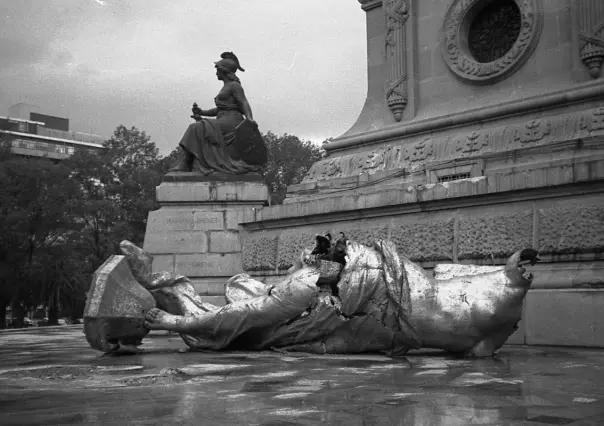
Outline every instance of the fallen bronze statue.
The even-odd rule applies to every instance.
[[[204,302],[187,277],[169,272],[151,273],[152,256],[126,240],[121,243],[122,256],[112,256],[96,271],[88,297],[84,318],[85,333],[91,348],[114,354],[136,352],[149,330],[165,330],[177,332],[192,350],[272,350],[330,354],[377,352],[394,356],[403,355],[411,349],[436,348],[467,356],[492,356],[514,332],[521,317],[522,303],[534,277],[524,269],[527,264],[534,265],[538,260],[538,253],[530,248],[518,251],[509,258],[505,266],[485,266],[450,264],[437,265],[431,274],[399,253],[391,241],[377,240],[371,248],[348,240],[343,236],[333,244],[330,236],[318,235],[315,248],[301,253],[299,260],[278,285],[269,286],[245,274],[236,275],[226,282],[226,306],[219,307]]]

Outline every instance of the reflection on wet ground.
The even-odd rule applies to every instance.
[[[239,352],[224,353],[178,352],[185,347],[178,335],[155,334],[145,340],[145,353],[126,357],[105,357],[89,348],[79,327],[72,327],[0,332],[0,425],[106,424],[213,425],[430,425],[604,425],[604,351],[537,347],[505,347],[495,359],[457,359],[435,352],[413,353],[405,358],[393,359],[378,355],[340,356]]]

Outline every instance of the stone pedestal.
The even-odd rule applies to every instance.
[[[267,204],[268,190],[260,175],[230,176],[217,176],[205,177],[190,173],[179,173],[166,176],[161,185],[157,187],[157,198],[161,208],[149,214],[144,245],[144,249],[154,256],[153,272],[173,271],[190,277],[198,293],[206,298],[209,303],[224,304],[224,287],[227,279],[236,274],[243,272],[238,223],[256,220],[257,211]]]
[[[255,278],[270,283],[280,280],[303,248],[313,246],[314,234],[329,231],[334,236],[343,231],[348,238],[367,245],[377,238],[391,239],[401,253],[429,270],[439,263],[466,263],[501,266],[514,251],[524,248],[539,250],[541,261],[534,269],[535,280],[524,304],[524,318],[511,341],[516,343],[604,347],[604,324],[598,310],[604,297],[604,80],[600,76],[600,53],[589,44],[601,36],[592,32],[604,19],[602,0],[586,0],[581,2],[458,0],[444,2],[359,0],[367,18],[367,99],[357,121],[345,134],[322,145],[327,155],[311,167],[301,183],[289,186],[284,204],[262,209],[254,221],[242,223],[243,265]],[[493,46],[469,35],[471,27],[506,36],[513,46],[486,63],[480,58]],[[522,29],[522,36],[515,37],[510,24]],[[506,13],[508,6],[521,13]]]

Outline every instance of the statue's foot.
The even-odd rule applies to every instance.
[[[151,330],[159,330],[178,331],[179,324],[182,317],[176,315],[172,315],[166,312],[156,308],[152,308],[147,314],[146,313],[144,326]]]

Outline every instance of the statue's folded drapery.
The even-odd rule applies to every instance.
[[[195,166],[199,172],[206,174],[217,172],[232,174],[243,174],[258,171],[259,167],[247,164],[241,160],[236,149],[232,149],[232,143],[235,137],[235,128],[245,119],[236,104],[229,103],[216,98],[215,103],[218,111],[216,119],[210,119],[204,118],[189,125],[179,144],[185,151],[193,155],[196,159]]]
[[[209,307],[200,298],[189,294],[180,303],[173,298],[190,293],[174,287],[167,287],[153,291],[161,308],[173,314],[195,317],[188,332],[180,335],[190,348],[218,350],[226,348],[264,349],[275,348],[321,353],[354,353],[377,351],[399,354],[420,346],[420,340],[409,320],[410,310],[409,285],[405,278],[405,269],[393,243],[379,240],[372,249],[349,241],[347,262],[340,276],[340,300],[320,291],[316,284],[319,277],[319,269],[306,266],[288,276],[276,286],[269,287],[245,274],[236,275],[227,282],[226,298],[230,303],[223,307]],[[191,286],[182,276],[179,286]]]

